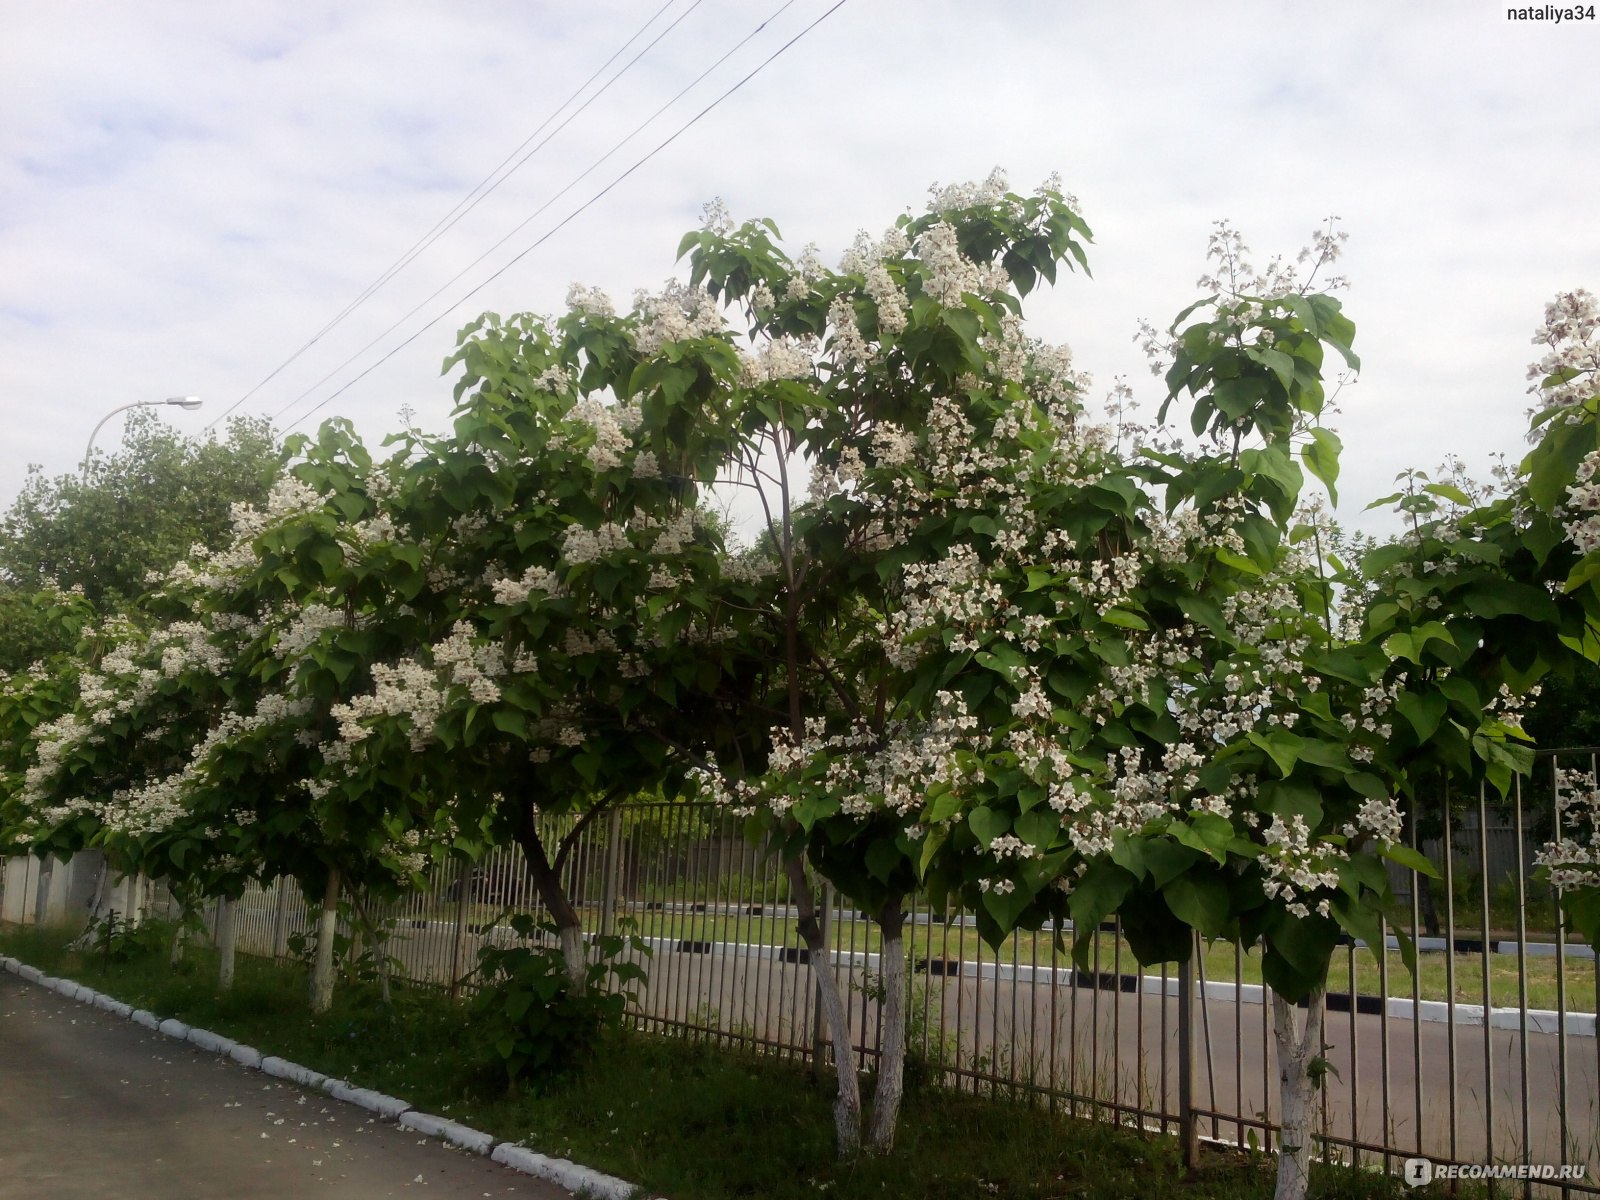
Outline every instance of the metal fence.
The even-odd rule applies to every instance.
[[[1409,1156],[1447,1163],[1582,1164],[1587,1176],[1559,1185],[1517,1184],[1523,1194],[1600,1195],[1600,988],[1593,949],[1568,935],[1558,906],[1532,880],[1531,849],[1558,827],[1551,781],[1557,759],[1546,755],[1537,777],[1502,810],[1483,793],[1448,799],[1412,826],[1411,840],[1442,866],[1442,880],[1394,874],[1408,933],[1418,944],[1417,973],[1406,972],[1392,937],[1381,959],[1353,943],[1336,954],[1328,997],[1321,1149],[1329,1157],[1398,1171]],[[1270,1005],[1261,985],[1259,955],[1228,946],[1202,947],[1184,968],[1139,969],[1114,922],[1097,931],[1087,971],[1076,967],[1054,929],[1015,935],[996,951],[981,942],[970,918],[942,920],[915,902],[905,944],[910,963],[909,1070],[925,1079],[1178,1135],[1271,1149],[1277,1125]],[[782,872],[705,806],[644,805],[619,810],[585,828],[567,864],[567,883],[587,930],[610,931],[626,920],[652,951],[634,1016],[641,1027],[794,1056],[825,1055],[825,1035]],[[517,940],[501,919],[507,910],[541,909],[513,851],[497,851],[475,867],[438,866],[425,893],[368,911],[387,931],[384,948],[408,979],[452,989],[469,986],[478,948]],[[880,973],[876,927],[821,887],[828,936],[847,995],[858,1068],[872,1070],[878,1055]],[[312,915],[297,891],[281,885],[247,894],[234,919],[240,950],[284,958]],[[1595,755],[1562,751],[1561,766],[1595,770]]]

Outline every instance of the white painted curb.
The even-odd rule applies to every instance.
[[[639,1190],[635,1185],[564,1159],[552,1158],[513,1144],[501,1142],[490,1155],[492,1160],[527,1174],[546,1179],[575,1193],[583,1193],[605,1200],[633,1200]]]
[[[267,1056],[262,1059],[259,1068],[265,1074],[310,1088],[321,1089],[328,1080],[327,1076],[276,1056]]]
[[[128,1019],[133,1011],[131,1006],[110,997],[102,993],[96,996],[92,1002],[93,1006],[123,1019]]]
[[[133,1023],[154,1031],[159,1031],[160,1019],[155,1015],[146,1010],[136,1009],[131,1012],[129,1019]]]
[[[160,1022],[157,1028],[161,1034],[180,1040],[185,1040],[191,1028],[186,1024],[176,1019],[167,1019]]]
[[[264,1056],[254,1048],[243,1044],[233,1043],[227,1051],[227,1055],[234,1061],[245,1067],[252,1069],[260,1069]]]
[[[227,1055],[236,1044],[229,1039],[200,1028],[190,1027],[187,1031],[185,1037],[187,1041],[203,1050],[221,1055]]]
[[[496,1143],[491,1135],[449,1119],[411,1109],[400,1115],[398,1124],[428,1136],[438,1137],[455,1146],[482,1155],[488,1155]]]
[[[369,1089],[356,1087],[342,1080],[330,1080],[324,1086],[324,1090],[334,1098],[353,1104],[392,1121],[412,1107],[407,1101]]]

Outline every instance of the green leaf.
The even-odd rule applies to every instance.
[[[1425,742],[1432,737],[1448,709],[1448,702],[1445,697],[1435,692],[1418,693],[1407,691],[1397,697],[1395,706],[1413,727],[1419,742]]]
[[[1149,630],[1149,624],[1137,614],[1120,608],[1112,607],[1101,613],[1101,619],[1110,625],[1141,631]]]
[[[1342,449],[1342,440],[1330,430],[1320,427],[1313,427],[1310,431],[1311,440],[1302,448],[1302,458],[1309,472],[1327,487],[1330,499],[1336,506],[1337,500],[1336,484],[1339,472],[1339,456]]]
[[[1400,866],[1433,879],[1443,878],[1438,869],[1423,855],[1407,846],[1399,844],[1393,844],[1380,848],[1379,852],[1383,857]]]
[[[1284,777],[1291,775],[1306,740],[1286,730],[1276,729],[1267,734],[1252,731],[1248,736],[1248,740],[1267,752]]]
[[[1024,812],[1015,819],[1014,826],[1015,833],[1021,840],[1042,851],[1049,849],[1060,829],[1060,819],[1054,811],[1046,808]]]
[[[1006,813],[981,805],[968,815],[968,824],[974,834],[985,849],[998,837],[1010,831],[1012,825],[1010,817]]]
[[[1074,925],[1074,955],[1080,966],[1087,967],[1090,942],[1099,925],[1117,909],[1136,883],[1135,876],[1112,863],[1102,859],[1092,863],[1073,889],[1068,902]]]
[[[1190,871],[1172,880],[1161,890],[1168,907],[1178,919],[1208,939],[1226,934],[1231,907],[1229,889],[1220,875],[1213,868],[1202,871]]]
[[[885,884],[889,883],[896,867],[904,861],[899,849],[893,840],[880,839],[873,842],[868,848],[864,859],[866,867],[873,877]]]

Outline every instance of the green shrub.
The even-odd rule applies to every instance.
[[[178,928],[175,923],[157,919],[147,919],[136,922],[128,920],[112,910],[104,917],[92,923],[83,936],[83,945],[93,949],[93,953],[107,963],[129,963],[164,951]]]
[[[590,939],[585,985],[581,990],[574,987],[559,949],[549,944],[503,948],[487,946],[479,951],[480,987],[469,1004],[475,1032],[506,1076],[508,1091],[515,1093],[522,1080],[556,1078],[586,1064],[603,1032],[620,1027],[636,993],[627,985],[644,982],[647,974],[639,963],[621,959],[628,949],[647,956],[651,953],[638,936],[602,935]],[[509,922],[523,938],[557,934],[554,926],[520,913]]]

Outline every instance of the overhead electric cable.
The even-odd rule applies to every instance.
[[[518,155],[666,12],[677,0],[667,1],[572,93],[543,120],[538,127],[420,238],[298,349],[209,423],[205,428],[210,429],[229,415],[316,344],[495,190],[625,74],[646,54],[704,1],[695,0],[667,27],[541,141],[519,159]]]
[[[419,328],[392,349],[285,427],[286,431],[317,412],[448,315],[590,207],[743,86],[845,3],[839,0],[621,174],[522,251]],[[796,1],[788,0],[620,141],[486,251],[362,348],[272,416],[274,422],[409,319],[480,263],[650,124]]]

